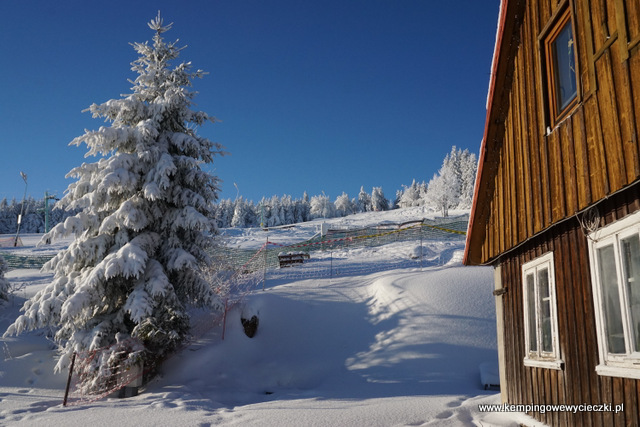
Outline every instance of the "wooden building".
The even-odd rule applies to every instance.
[[[486,121],[464,260],[466,265],[490,265],[494,267],[502,400],[512,404],[612,405],[599,407],[578,407],[576,411],[533,411],[529,415],[552,426],[639,426],[640,381],[640,140],[640,0],[502,0],[489,94]]]

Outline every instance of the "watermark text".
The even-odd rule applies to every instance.
[[[478,408],[480,412],[525,412],[523,413],[536,412],[542,414],[549,412],[570,412],[575,414],[579,412],[611,412],[615,414],[624,412],[624,404],[557,404],[516,404],[505,403],[501,404],[479,404]]]

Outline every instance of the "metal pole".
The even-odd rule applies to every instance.
[[[226,323],[228,307],[228,298],[226,298],[225,301],[224,313],[223,317],[223,321],[222,340],[224,340],[225,339]]]
[[[25,183],[25,189],[22,202],[21,211],[21,212],[18,218],[17,231],[14,243],[14,247],[16,247],[18,243],[20,228],[24,211],[24,205],[26,197],[27,189],[27,175],[23,172],[21,171],[20,173]]]
[[[263,279],[263,292],[265,289],[266,279],[267,259],[267,250],[269,241],[268,240],[268,236],[267,234],[266,244],[265,242],[264,249],[264,260]]]
[[[260,227],[263,228],[264,228],[264,205],[261,201],[261,220]]]
[[[56,196],[48,194],[48,191],[45,191],[45,202],[44,200],[45,205],[44,210],[45,208],[45,233],[48,233],[50,230],[50,215],[49,204],[49,200],[59,200]]]
[[[72,378],[74,367],[76,357],[76,353],[74,352],[72,356],[71,364],[70,366],[67,384],[66,385],[65,393],[63,401],[63,406],[66,406],[67,404],[68,397],[70,385]]]
[[[45,191],[44,203],[45,219],[45,233],[48,233],[49,225],[49,215],[48,204],[49,198],[48,191]]]
[[[420,232],[420,268],[422,272],[423,266],[423,240],[422,231],[422,227],[421,225],[419,230]]]
[[[333,274],[333,264],[332,251],[330,251],[330,283],[331,285]]]

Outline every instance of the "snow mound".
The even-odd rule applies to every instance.
[[[223,407],[232,408],[242,405],[257,405],[267,413],[275,402],[305,399],[305,404],[315,408],[320,401],[342,402],[347,400],[380,399],[380,410],[369,406],[369,421],[381,416],[393,423],[400,423],[404,417],[394,418],[381,413],[408,396],[422,397],[422,408],[436,416],[441,407],[436,403],[442,395],[485,395],[478,368],[481,363],[496,361],[495,315],[490,289],[491,271],[485,268],[456,268],[421,271],[397,271],[333,280],[311,280],[277,286],[250,296],[245,306],[229,311],[224,342],[217,331],[209,337],[212,342],[195,346],[166,366],[166,376],[151,392],[158,392],[173,384],[183,384],[184,391],[199,392]],[[243,332],[240,318],[243,313],[259,313],[260,323],[256,336],[250,340]],[[259,418],[250,417],[249,424],[258,423]]]
[[[224,332],[222,324],[211,325],[208,333],[163,364],[163,372],[136,397],[125,399],[104,399],[87,405],[68,408],[61,407],[66,374],[52,375],[55,353],[44,333],[32,333],[0,341],[5,354],[0,360],[0,424],[39,426],[61,425],[80,426],[95,424],[132,425],[355,426],[423,425],[456,426],[489,425],[498,426],[539,425],[524,414],[479,413],[478,404],[500,404],[498,391],[484,389],[480,367],[495,367],[497,359],[492,269],[460,266],[461,246],[450,242],[424,241],[421,250],[427,260],[422,268],[405,268],[367,274],[289,282],[269,280],[265,291],[256,291],[228,312]],[[21,303],[51,280],[51,276],[29,270],[13,270],[6,276],[10,281],[28,285],[0,310],[0,326],[5,328],[16,319]],[[265,241],[265,234],[257,229],[228,232],[242,247],[260,247]],[[293,242],[316,232],[316,227],[311,225],[269,233],[269,237]],[[357,263],[376,263],[399,252],[382,247],[375,252],[360,251]],[[240,319],[257,315],[260,324],[253,339],[245,335]],[[401,210],[385,218],[397,222],[415,210]],[[374,220],[372,213],[348,218],[354,223]],[[421,247],[414,243],[403,248],[407,257]]]

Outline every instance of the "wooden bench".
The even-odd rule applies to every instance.
[[[303,252],[291,252],[287,253],[282,253],[278,254],[279,264],[280,268],[289,267],[295,264],[302,264],[305,259],[310,259],[310,254]]]

